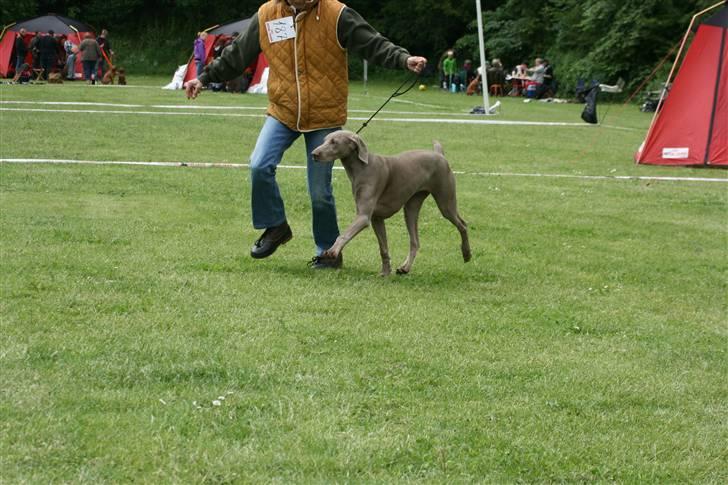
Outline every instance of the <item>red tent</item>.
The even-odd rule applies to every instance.
[[[205,46],[206,64],[212,61],[212,52],[214,45],[218,38],[230,39],[234,33],[242,34],[247,30],[252,18],[243,19],[216,26],[205,30],[208,34],[205,40]],[[269,65],[262,54],[251,65],[254,74],[251,86],[255,85],[260,81],[263,71]],[[189,61],[184,80],[186,82],[196,77],[196,66],[192,56]]]
[[[639,164],[728,166],[728,5],[724,5],[718,13],[701,23],[661,109],[657,112],[644,142],[634,157]]]
[[[62,16],[50,14],[48,15],[26,20],[13,24],[3,32],[2,38],[0,38],[0,77],[11,77],[15,70],[15,60],[14,43],[21,28],[26,29],[25,41],[27,46],[36,32],[45,33],[53,29],[55,34],[67,36],[74,44],[79,45],[85,34],[90,33],[95,36],[94,29],[88,25],[77,20]],[[82,67],[79,55],[77,57],[75,71],[77,79],[82,77]],[[32,57],[29,51],[26,60],[27,64],[32,64]]]

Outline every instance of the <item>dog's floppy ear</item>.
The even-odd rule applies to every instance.
[[[358,157],[364,164],[368,164],[368,149],[364,141],[357,134],[351,133],[348,137],[356,144],[358,153]]]

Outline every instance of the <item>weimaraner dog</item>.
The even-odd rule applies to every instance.
[[[337,258],[346,244],[371,223],[378,240],[382,262],[381,275],[386,276],[391,273],[390,259],[384,220],[390,217],[404,207],[404,215],[410,239],[410,250],[407,258],[397,270],[398,275],[410,273],[419,246],[418,231],[418,217],[421,206],[428,195],[432,194],[442,215],[457,227],[462,240],[461,249],[465,263],[472,258],[465,221],[458,215],[455,188],[455,179],[439,143],[435,142],[434,151],[418,150],[405,152],[396,156],[379,156],[369,152],[365,143],[358,135],[347,131],[338,131],[328,135],[323,144],[312,152],[314,159],[321,161],[341,160],[351,183],[356,206],[357,216],[344,233],[339,236],[332,247],[321,256],[327,258]]]

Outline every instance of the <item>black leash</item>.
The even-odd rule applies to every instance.
[[[393,98],[401,96],[408,92],[416,85],[420,78],[420,75],[416,75],[412,81],[410,86],[405,90],[401,91],[404,86],[411,81],[405,80],[395,91],[380,107],[367,121],[366,120],[355,134],[358,134],[365,129],[372,120]]]

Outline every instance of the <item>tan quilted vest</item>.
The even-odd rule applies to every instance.
[[[293,11],[284,0],[270,0],[259,8],[260,46],[269,63],[268,95],[269,99],[268,114],[280,121],[293,130],[302,132],[343,126],[347,119],[348,83],[348,67],[346,50],[339,44],[337,36],[338,19],[345,5],[335,0],[319,0],[319,4],[309,11],[299,13],[295,18],[296,38],[273,43],[269,41],[266,25],[268,21],[293,16]]]

